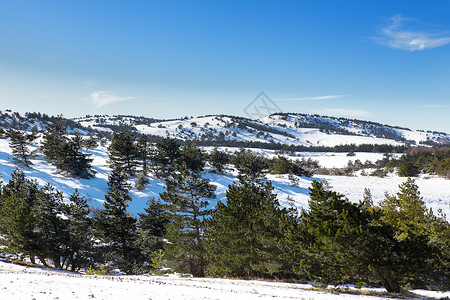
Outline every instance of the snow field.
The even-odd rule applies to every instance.
[[[184,278],[176,276],[163,277],[159,276],[101,276],[85,275],[14,265],[0,261],[0,300],[23,300],[27,299],[44,300],[60,299],[64,300],[81,299],[118,300],[128,299],[139,300],[143,299],[180,300],[217,299],[230,300],[277,299],[387,299],[380,296],[371,296],[346,293],[334,294],[327,292],[309,290],[313,287],[308,284],[299,284],[261,281],[250,281],[226,279],[198,278]],[[450,296],[450,292],[443,293],[439,292],[417,290],[412,293],[424,296],[430,299]],[[383,289],[373,288],[363,288],[362,291],[375,293],[384,291]]]

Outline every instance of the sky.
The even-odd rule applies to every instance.
[[[253,100],[262,92],[273,101],[274,107],[283,112],[307,113],[366,120],[416,129],[450,132],[450,1],[388,0],[347,1],[255,0],[181,0],[147,1],[83,0],[71,1],[49,0],[0,0],[0,108],[21,112],[38,112],[69,117],[110,114],[136,115],[157,118],[174,118],[215,114],[247,116],[246,107],[259,103]]]

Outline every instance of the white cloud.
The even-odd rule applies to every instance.
[[[345,96],[346,95],[328,95],[326,96],[309,97],[299,98],[285,98],[275,99],[273,100],[282,101],[302,101],[321,100],[329,100],[341,98]]]
[[[372,113],[367,111],[355,109],[334,108],[325,108],[322,112],[323,114],[327,114],[336,115],[347,117],[363,117],[370,116],[371,114]]]
[[[427,105],[422,105],[423,107],[432,108],[443,108],[447,107],[445,105],[435,104],[425,104]]]
[[[91,93],[91,100],[95,106],[95,108],[99,108],[110,104],[116,102],[130,100],[134,99],[134,97],[120,97],[116,96],[109,92],[105,91],[95,91]]]
[[[374,39],[380,44],[393,48],[411,51],[418,51],[436,48],[450,43],[450,37],[445,32],[439,31],[433,31],[421,29],[414,29],[410,28],[411,23],[419,23],[411,19],[405,18],[400,15],[396,15],[388,19],[387,25],[382,28],[380,32],[380,36]]]

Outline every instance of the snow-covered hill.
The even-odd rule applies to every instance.
[[[449,137],[444,134],[413,131],[360,121],[294,114],[271,116],[258,121],[229,116],[209,116],[166,121],[130,116],[118,116],[114,117],[102,116],[80,118],[68,122],[69,130],[75,130],[87,134],[101,135],[101,132],[118,130],[123,127],[134,128],[140,132],[160,136],[171,135],[185,140],[196,139],[221,138],[230,140],[293,143],[301,145],[333,145],[353,143],[373,143],[402,144],[400,140],[391,139],[394,133],[407,139],[413,139],[418,142],[422,140],[447,141]],[[288,196],[294,200],[294,204],[299,208],[308,207],[308,189],[313,179],[327,180],[335,190],[344,194],[352,201],[360,200],[366,187],[372,190],[375,203],[384,198],[385,192],[394,193],[398,190],[398,185],[406,179],[391,175],[385,178],[356,175],[352,177],[326,176],[317,176],[313,178],[298,178],[298,186],[293,186],[287,175],[283,176],[268,175],[267,179],[272,180],[279,200],[284,205],[288,205]],[[93,159],[94,178],[88,179],[79,179],[67,177],[59,173],[55,167],[48,164],[40,154],[33,161],[33,167],[24,170],[27,176],[37,180],[42,184],[48,182],[63,192],[66,198],[77,188],[81,194],[88,197],[91,207],[101,207],[107,188],[108,175],[111,171],[108,162],[107,143],[89,151]],[[429,176],[423,176],[416,179],[425,202],[436,211],[441,208],[450,220],[450,180]],[[355,156],[348,157],[345,153],[298,152],[290,154],[292,159],[303,157],[318,160],[322,167],[345,167],[349,161],[375,161],[382,158],[382,154],[357,152]],[[9,111],[2,111],[0,115],[0,127],[6,128],[10,127],[40,131],[55,118],[36,113],[23,116]],[[144,191],[130,190],[133,199],[129,209],[134,214],[142,211],[149,197],[157,197],[164,189],[164,180],[150,177],[150,183]],[[217,186],[217,199],[211,202],[211,208],[218,201],[224,201],[227,188],[236,178],[237,172],[233,170],[221,175],[210,173],[207,168],[203,174]],[[13,162],[8,140],[4,137],[0,142],[0,172],[3,182],[7,182],[16,166]],[[274,157],[275,151],[267,149],[252,149],[259,154]],[[382,132],[392,132],[389,138],[376,137],[374,128],[378,128],[378,136]],[[225,148],[232,152],[238,148]],[[135,179],[131,179],[132,186]]]
[[[450,136],[445,133],[417,131],[365,121],[301,114],[275,114],[260,120],[252,120],[240,117],[219,115],[180,119],[167,121],[128,116],[91,116],[73,119],[85,127],[109,132],[121,127],[134,129],[141,133],[157,136],[164,136],[168,135],[184,140],[256,142],[265,143],[277,143],[289,145],[314,146],[331,146],[351,144],[405,145],[403,144],[424,145],[450,143]]]

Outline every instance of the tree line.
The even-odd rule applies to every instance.
[[[118,269],[127,274],[143,273],[163,267],[197,276],[314,280],[323,284],[341,284],[348,283],[384,286],[390,292],[399,292],[402,287],[449,289],[450,285],[450,227],[444,216],[427,209],[413,180],[409,179],[401,185],[398,194],[388,196],[378,205],[374,205],[369,190],[359,203],[352,203],[342,195],[326,188],[321,182],[313,181],[310,190],[309,210],[298,210],[293,207],[281,207],[270,181],[262,179],[261,173],[253,174],[243,171],[228,188],[225,202],[218,202],[214,208],[209,203],[215,196],[215,186],[200,174],[181,163],[165,180],[166,188],[157,199],[149,199],[146,209],[136,217],[126,211],[131,198],[125,182],[109,180],[103,210],[90,210],[86,198],[75,191],[66,203],[60,193],[48,184],[40,188],[35,181],[27,179],[22,171],[16,170],[9,182],[2,186],[0,196],[0,228],[2,251],[29,258],[33,263],[37,258],[44,265],[73,270],[99,268]]]

